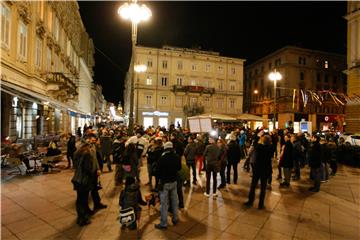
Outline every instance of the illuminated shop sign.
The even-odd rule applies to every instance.
[[[145,116],[160,116],[165,117],[163,116],[167,116],[170,114],[167,112],[163,112],[155,111],[153,112],[143,112],[142,115]]]

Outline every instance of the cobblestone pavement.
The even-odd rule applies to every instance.
[[[329,182],[322,184],[320,193],[311,193],[307,191],[310,185],[307,177],[309,173],[308,169],[303,169],[302,180],[291,183],[290,189],[280,189],[277,181],[272,182],[272,191],[268,190],[265,203],[266,210],[259,210],[255,207],[250,209],[244,208],[242,204],[247,200],[250,180],[250,174],[240,171],[239,183],[228,185],[226,189],[221,191],[218,198],[206,198],[201,187],[205,185],[205,175],[201,176],[198,186],[185,188],[185,209],[180,212],[180,223],[175,226],[169,225],[168,230],[162,231],[154,228],[154,224],[159,222],[159,206],[149,209],[143,208],[138,231],[121,230],[117,218],[119,210],[118,199],[121,188],[114,186],[114,173],[104,173],[101,177],[103,188],[100,192],[103,202],[109,207],[98,212],[93,216],[91,224],[85,227],[79,227],[76,223],[75,201],[76,195],[72,188],[70,181],[73,174],[73,170],[63,170],[59,173],[31,176],[18,176],[2,182],[1,187],[1,239],[157,239],[278,239],[360,239],[360,183],[360,169],[351,168],[346,166],[340,166],[337,176],[331,178]],[[141,171],[141,177],[142,183],[148,182],[145,164]],[[142,186],[143,195],[149,193],[148,186]],[[254,206],[257,206],[258,190]]]

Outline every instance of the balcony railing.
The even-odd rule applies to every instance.
[[[56,95],[63,95],[68,97],[71,98],[74,96],[78,95],[77,90],[77,88],[75,84],[70,78],[66,77],[63,73],[59,72],[52,72],[50,73],[46,73],[45,76],[47,83],[47,90],[53,94]]]
[[[212,88],[200,86],[187,86],[173,85],[173,92],[191,92],[203,94],[211,94],[211,95],[215,93],[215,88]]]

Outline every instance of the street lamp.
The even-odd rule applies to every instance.
[[[137,0],[133,0],[132,4],[126,3],[121,6],[118,10],[119,15],[126,20],[130,20],[132,24],[132,54],[130,66],[133,66],[132,73],[131,81],[130,98],[130,104],[129,123],[128,134],[131,135],[133,134],[134,120],[133,112],[134,108],[134,82],[135,68],[134,63],[135,59],[135,48],[137,41],[137,26],[141,21],[145,21],[149,20],[152,15],[151,10],[143,4],[141,6],[137,4]]]
[[[278,72],[277,71],[275,68],[273,72],[270,72],[269,76],[268,76],[270,80],[274,82],[274,110],[273,125],[273,129],[276,129],[276,100],[277,96],[276,95],[276,91],[277,81],[282,79],[282,75]]]

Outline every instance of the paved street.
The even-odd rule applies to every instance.
[[[121,230],[117,218],[119,209],[118,202],[120,187],[114,187],[113,173],[105,173],[100,177],[104,188],[100,191],[103,203],[107,204],[109,208],[97,212],[92,219],[92,223],[85,227],[78,227],[76,223],[75,200],[76,195],[70,182],[73,173],[72,170],[63,170],[59,173],[34,176],[19,176],[2,183],[1,204],[1,239],[156,239],[317,239],[360,239],[360,194],[359,183],[360,169],[355,169],[340,165],[338,175],[331,178],[329,182],[321,185],[321,192],[313,194],[307,191],[309,184],[307,178],[309,170],[303,171],[303,180],[296,183],[292,182],[291,189],[279,189],[277,180],[273,181],[273,190],[267,192],[265,205],[267,210],[257,210],[257,199],[253,208],[247,209],[242,206],[247,197],[249,186],[250,174],[240,171],[240,184],[228,186],[226,190],[222,191],[217,199],[203,197],[203,190],[199,187],[191,188],[185,191],[186,209],[180,213],[180,223],[176,226],[169,225],[168,230],[164,231],[154,229],[154,224],[159,222],[159,208],[143,209],[138,232],[125,230]],[[141,177],[143,183],[147,182],[145,165]],[[143,194],[148,193],[148,186],[142,186]],[[200,184],[205,185],[204,175]]]

